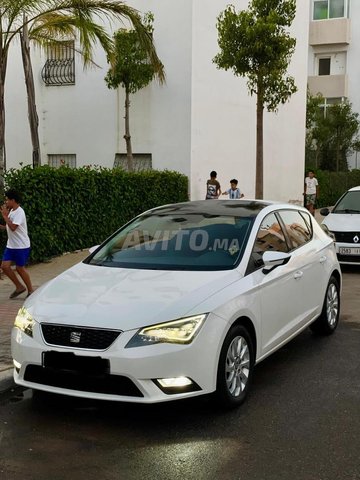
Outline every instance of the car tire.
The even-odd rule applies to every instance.
[[[330,335],[334,333],[337,327],[339,321],[340,309],[340,291],[339,284],[337,280],[334,276],[331,276],[326,291],[322,311],[320,315],[316,321],[310,326],[311,330],[315,333],[323,335]]]
[[[227,408],[233,408],[242,404],[247,396],[252,377],[254,365],[254,348],[251,336],[246,328],[242,325],[235,325],[229,331],[225,338],[221,351],[218,365],[216,397],[218,403]]]

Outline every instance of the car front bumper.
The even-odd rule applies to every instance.
[[[103,351],[71,348],[48,345],[44,342],[39,323],[35,325],[32,338],[14,326],[12,332],[12,354],[14,362],[14,379],[16,383],[25,387],[66,395],[88,398],[143,403],[154,403],[180,399],[213,392],[216,388],[217,368],[220,351],[227,328],[225,320],[213,314],[209,314],[200,331],[191,344],[185,345],[158,343],[159,344],[130,348],[124,348],[137,330],[123,332],[107,350]],[[96,372],[73,369],[62,365],[61,358],[69,358],[69,353],[72,360],[80,361],[91,366],[94,362],[107,364],[109,368],[107,372]],[[192,380],[191,386],[162,389],[157,379],[178,378],[185,377]],[[50,358],[56,357],[56,363],[49,366],[44,358]]]
[[[337,256],[339,263],[343,264],[356,265],[360,265],[360,244],[349,243],[337,242],[335,244]]]

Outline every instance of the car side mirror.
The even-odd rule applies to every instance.
[[[330,211],[328,208],[323,208],[320,210],[320,214],[323,216],[325,216],[329,215]]]
[[[89,253],[91,254],[100,246],[98,245],[94,246],[93,246],[89,248]]]
[[[264,263],[264,267],[262,271],[265,275],[269,273],[275,268],[279,266],[284,265],[290,260],[291,256],[290,254],[282,252],[272,251],[265,251],[262,258]]]

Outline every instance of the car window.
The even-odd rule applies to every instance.
[[[293,210],[282,210],[278,212],[285,226],[286,231],[288,236],[291,241],[292,245],[292,249],[300,247],[310,241],[312,237],[311,221],[307,213]]]
[[[350,191],[345,193],[343,197],[339,200],[332,211],[332,213],[338,214],[349,213],[360,213],[360,191]]]
[[[271,212],[263,221],[258,231],[250,259],[247,274],[263,266],[263,262],[262,257],[265,251],[272,251],[283,252],[285,253],[289,251],[289,247],[287,243],[285,235],[276,215]]]
[[[218,270],[234,268],[241,259],[255,217],[239,217],[235,215],[210,215],[206,213],[160,214],[156,212],[142,215],[117,232],[89,259],[88,263],[94,265],[119,268],[158,269],[175,270]]]

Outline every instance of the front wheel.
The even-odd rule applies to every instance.
[[[333,334],[337,327],[339,321],[340,311],[340,291],[338,282],[336,278],[332,276],[329,281],[326,292],[322,310],[321,314],[318,318],[310,327],[313,332],[324,335],[329,335]]]
[[[253,342],[247,329],[241,325],[235,325],[228,333],[224,341],[220,355],[217,376],[217,388],[216,393],[217,399],[224,407],[231,408],[240,405],[245,399],[247,395],[252,377],[254,364],[254,351]]]

